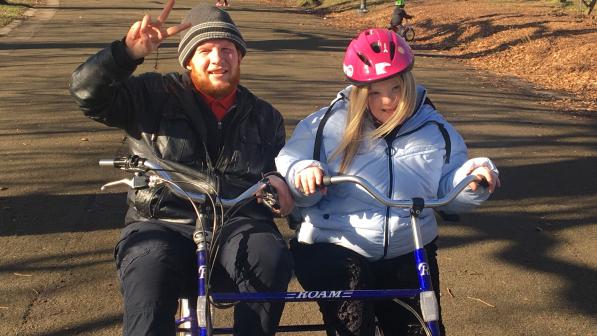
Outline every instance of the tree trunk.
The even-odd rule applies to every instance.
[[[597,2],[597,0],[593,0],[586,6],[589,8],[588,13],[588,15],[590,15],[595,6]]]

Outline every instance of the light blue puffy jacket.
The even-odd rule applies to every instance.
[[[294,188],[294,177],[297,172],[314,165],[322,168],[326,175],[334,176],[338,174],[341,158],[328,160],[339,144],[345,127],[350,86],[339,93],[324,129],[320,161],[313,161],[313,153],[316,131],[328,107],[324,108],[310,115],[298,124],[291,138],[276,158],[277,169],[286,177],[303,220],[298,235],[298,240],[305,243],[325,242],[337,244],[353,250],[371,260],[392,258],[414,251],[409,213],[408,209],[388,208],[378,203],[361,189],[351,184],[329,186],[326,196],[318,193],[307,197]],[[419,197],[428,199],[442,197],[464,178],[472,168],[487,163],[495,170],[493,163],[487,158],[468,159],[466,146],[460,134],[429,104],[425,104],[426,90],[421,86],[417,86],[417,108],[412,117],[405,122],[389,146],[385,139],[376,139],[363,144],[345,174],[361,176],[381,192],[395,199],[408,199]],[[467,188],[453,202],[441,209],[446,212],[457,213],[471,210],[489,197],[489,192],[481,186],[474,192]],[[424,245],[430,242],[437,236],[437,225],[433,210],[426,208],[420,216],[421,234]],[[375,125],[369,120],[366,128],[371,131]],[[446,142],[449,142],[449,159],[447,155]],[[449,141],[442,135],[442,127]]]

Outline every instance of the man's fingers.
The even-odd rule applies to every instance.
[[[143,20],[142,18],[140,29],[142,30],[146,29],[150,21],[150,17],[147,13],[145,16],[144,14]]]
[[[185,24],[180,24],[176,26],[170,27],[166,29],[166,37],[174,35],[180,32],[181,31],[188,29],[193,24],[189,23],[183,23]]]
[[[171,10],[173,7],[175,3],[175,0],[169,0],[164,8],[162,12],[157,19],[157,26],[161,26],[167,19]]]
[[[127,39],[134,40],[138,39],[141,22],[139,20],[132,25],[127,34]]]

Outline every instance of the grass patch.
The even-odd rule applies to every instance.
[[[22,18],[27,9],[32,7],[40,1],[37,0],[0,0],[0,27],[5,26],[14,20]]]

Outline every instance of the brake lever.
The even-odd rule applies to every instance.
[[[149,180],[148,176],[143,175],[139,176],[135,176],[130,179],[123,179],[106,183],[99,189],[104,190],[107,188],[123,184],[134,190],[144,189],[148,187]]]
[[[265,186],[261,191],[261,199],[264,205],[265,205],[273,211],[278,213],[281,208],[278,198],[278,194],[276,190],[271,184],[269,181],[265,182]]]

